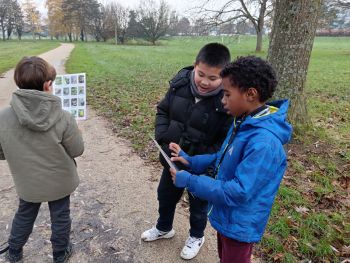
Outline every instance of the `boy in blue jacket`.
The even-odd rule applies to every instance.
[[[221,263],[233,262],[238,263],[245,263],[250,262],[253,244],[261,240],[270,214],[274,199],[287,166],[287,160],[283,145],[290,140],[292,132],[291,125],[286,121],[288,105],[288,100],[283,100],[266,103],[268,99],[272,97],[277,85],[276,75],[272,67],[261,58],[251,56],[239,58],[225,67],[221,73],[223,79],[224,95],[222,102],[228,113],[234,116],[234,121],[219,152],[212,154],[189,156],[175,143],[171,143],[169,147],[173,154],[172,160],[181,162],[187,166],[191,172],[170,170],[174,184],[178,187],[182,188],[186,187],[191,193],[200,198],[209,201],[209,218],[212,225],[217,231],[218,251]],[[214,178],[207,176],[196,176],[204,173],[207,167],[215,164]]]

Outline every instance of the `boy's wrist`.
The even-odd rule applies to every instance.
[[[176,173],[175,186],[182,188],[188,187],[190,179],[192,176],[189,172],[182,170]]]
[[[188,163],[188,165],[185,165],[189,168],[193,167],[192,166],[192,156],[190,156],[185,152],[182,150],[180,150],[179,155],[179,156],[184,158]]]

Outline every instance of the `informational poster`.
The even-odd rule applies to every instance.
[[[76,73],[78,74],[73,74],[57,75],[53,87],[53,94],[61,98],[62,104],[63,109],[71,113],[73,117],[74,117],[78,120],[86,120],[87,116],[86,115],[86,73]]]

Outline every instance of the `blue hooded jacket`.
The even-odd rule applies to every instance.
[[[248,243],[257,242],[261,240],[270,214],[274,199],[287,166],[286,155],[283,146],[290,140],[292,133],[292,126],[286,121],[288,106],[288,100],[282,100],[269,103],[270,114],[257,117],[248,116],[241,124],[232,143],[228,148],[217,173],[216,179],[206,176],[190,176],[187,185],[188,190],[198,197],[209,201],[210,205],[209,218],[212,225],[218,232],[229,238]],[[194,174],[203,174],[208,166],[213,165],[217,167],[223,153],[228,144],[229,139],[236,123],[233,124],[219,152],[215,154],[193,156],[191,160],[191,169]]]

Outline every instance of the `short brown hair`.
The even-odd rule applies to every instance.
[[[14,75],[14,79],[17,85],[21,89],[32,89],[36,90],[43,91],[43,86],[46,81],[53,81],[56,77],[56,71],[53,66],[52,66],[47,62],[43,59],[39,57],[34,56],[32,57],[23,57],[20,62],[16,66]]]

